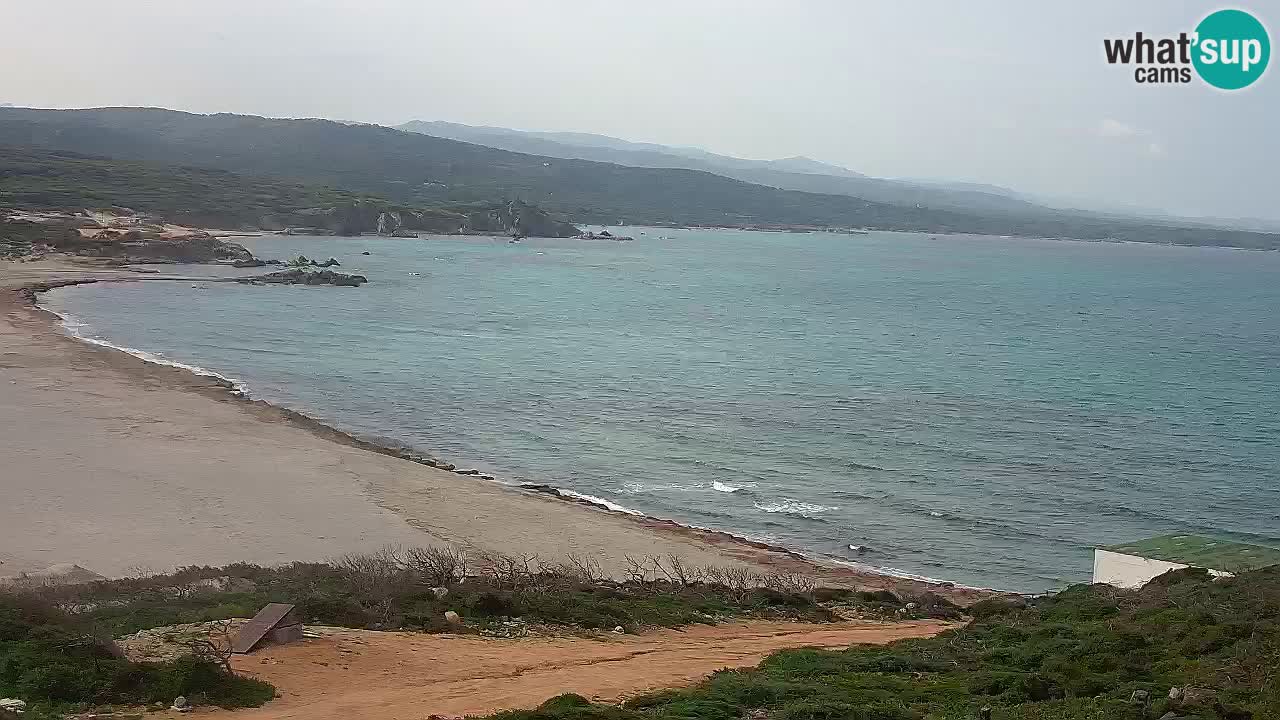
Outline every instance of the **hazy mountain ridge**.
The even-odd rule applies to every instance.
[[[493,126],[476,126],[440,121],[415,120],[399,125],[398,129],[513,151],[570,159],[592,160],[636,167],[696,169],[755,184],[821,194],[841,194],[877,202],[968,212],[1022,214],[1052,217],[1087,217],[1101,221],[1137,222],[1273,233],[1280,230],[1280,221],[1257,218],[1231,218],[1183,216],[1157,209],[1084,203],[1070,199],[1038,195],[987,183],[929,178],[879,178],[802,156],[772,160],[753,160],[721,155],[700,149],[630,141],[592,133],[525,131]]]
[[[372,125],[349,125],[317,119],[278,119],[229,114],[202,115],[152,108],[105,108],[81,110],[0,109],[0,145],[79,153],[170,168],[180,166],[226,170],[246,178],[291,182],[373,196],[420,209],[465,203],[500,203],[518,199],[549,211],[554,219],[572,222],[791,228],[848,228],[1118,240],[1273,249],[1280,247],[1280,236],[1093,218],[1084,216],[962,212],[915,205],[896,205],[845,194],[803,192],[747,182],[707,171],[640,167],[515,152]],[[794,182],[824,178],[848,182],[859,180],[793,173]]]
[[[700,170],[756,184],[815,193],[846,195],[876,202],[972,212],[1053,213],[1058,211],[1037,204],[1006,189],[972,183],[917,182],[869,177],[849,169],[800,156],[773,160],[753,160],[725,156],[699,149],[633,142],[607,136],[584,133],[523,131],[491,126],[472,126],[450,122],[417,120],[400,125],[399,129],[518,152],[612,163],[634,167],[675,168]]]

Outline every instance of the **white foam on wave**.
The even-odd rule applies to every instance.
[[[624,482],[619,492],[630,494],[637,494],[657,492],[688,492],[695,491],[699,489],[696,485],[694,486],[675,484],[648,484],[632,481]]]
[[[810,517],[831,511],[839,510],[839,506],[827,506],[784,498],[780,501],[767,503],[754,503],[755,508],[767,513],[779,513],[791,515],[798,515],[804,517]]]
[[[60,325],[69,336],[85,343],[122,352],[150,363],[184,370],[199,376],[216,378],[231,384],[233,392],[247,396],[247,385],[242,381],[202,367],[168,359],[157,353],[116,344],[91,335],[89,326],[71,315],[53,310],[45,306],[40,307],[60,318]]]
[[[853,568],[863,572],[922,582],[937,585],[948,583],[957,588],[976,590],[993,590],[989,588],[962,584],[918,574],[896,568],[890,567],[873,565],[824,555],[820,559],[837,564]]]
[[[731,485],[717,481],[713,481],[709,484],[704,482],[689,484],[667,483],[649,484],[633,481],[627,481],[618,488],[618,492],[629,494],[660,493],[667,492],[704,492],[708,489],[725,493],[732,493],[756,487],[756,482],[744,482],[738,485]]]
[[[560,488],[556,488],[556,492],[563,496],[575,498],[597,505],[604,507],[610,510],[636,516],[643,516],[643,513],[599,497]]]

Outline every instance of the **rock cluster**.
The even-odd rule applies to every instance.
[[[311,271],[298,268],[291,268],[286,270],[279,271],[249,278],[241,278],[236,281],[245,284],[276,284],[327,285],[357,287],[369,281],[365,276],[342,273],[330,270]]]
[[[248,620],[240,618],[230,620],[185,624],[143,630],[117,639],[115,643],[123,652],[126,657],[136,662],[155,662],[170,661],[191,653],[193,642],[208,641],[220,646],[230,640]]]

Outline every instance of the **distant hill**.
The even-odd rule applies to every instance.
[[[580,229],[551,217],[537,207],[505,201],[408,206],[365,194],[356,194],[320,187],[238,174],[218,169],[151,164],[64,151],[0,145],[0,208],[75,210],[87,208],[125,209],[175,222],[202,227],[280,230],[288,228],[308,228],[345,235],[374,232],[411,234],[415,232],[509,234],[566,237],[578,234]]]
[[[43,110],[0,108],[0,145],[83,154],[149,164],[225,170],[244,177],[370,195],[418,209],[463,203],[496,203],[517,200],[535,204],[563,220],[582,223],[613,223],[881,229],[1263,247],[1280,247],[1280,236],[1100,219],[1065,214],[1029,215],[966,212],[915,205],[886,203],[846,194],[804,192],[751,183],[700,170],[630,166],[517,152],[371,125],[350,125],[315,119],[279,119],[227,114],[201,115],[149,108],[109,108],[82,110]],[[790,173],[792,179],[814,178],[856,182],[860,179]]]
[[[876,202],[965,212],[1031,214],[1057,212],[1003,188],[974,184],[903,181],[869,177],[849,169],[800,156],[775,160],[751,160],[716,154],[700,149],[631,142],[607,136],[584,133],[520,131],[500,127],[474,126],[438,121],[412,121],[399,126],[403,130],[479,144],[502,149],[561,158],[600,161],[635,167],[678,168],[700,170],[756,184],[815,193],[846,195]]]

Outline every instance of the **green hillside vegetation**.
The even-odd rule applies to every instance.
[[[645,694],[618,706],[593,704],[577,696],[560,696],[536,710],[499,714],[493,720],[948,720],[978,718],[981,707],[991,707],[993,720],[1152,720],[1163,716],[1212,720],[1274,720],[1280,712],[1280,567],[1213,582],[1204,571],[1186,570],[1163,576],[1140,591],[1124,591],[1106,586],[1075,586],[1061,593],[1022,604],[991,600],[970,608],[976,619],[969,626],[927,639],[900,641],[888,646],[856,646],[842,651],[796,650],[775,653],[755,669],[721,671],[696,687]],[[1173,687],[1182,699],[1169,699]]]
[[[277,230],[292,227],[315,228],[344,236],[379,230],[379,217],[383,215],[387,235],[396,231],[521,233],[536,236],[573,236],[578,229],[527,203],[499,202],[439,203],[423,206],[395,203],[372,194],[341,191],[321,185],[243,175],[215,168],[159,164],[106,158],[77,152],[0,145],[0,207],[70,210],[122,208],[153,215],[171,222],[204,227]]]
[[[969,213],[868,201],[856,197],[785,190],[748,183],[697,170],[634,167],[523,154],[376,126],[345,124],[322,120],[287,120],[225,114],[199,115],[156,109],[121,108],[59,111],[0,108],[0,145],[75,152],[162,165],[210,168],[375,196],[417,207],[436,207],[451,203],[500,203],[516,199],[532,203],[576,223],[810,226],[1099,239],[1260,248],[1280,248],[1280,235],[1171,226],[1069,215],[1043,217]]]

